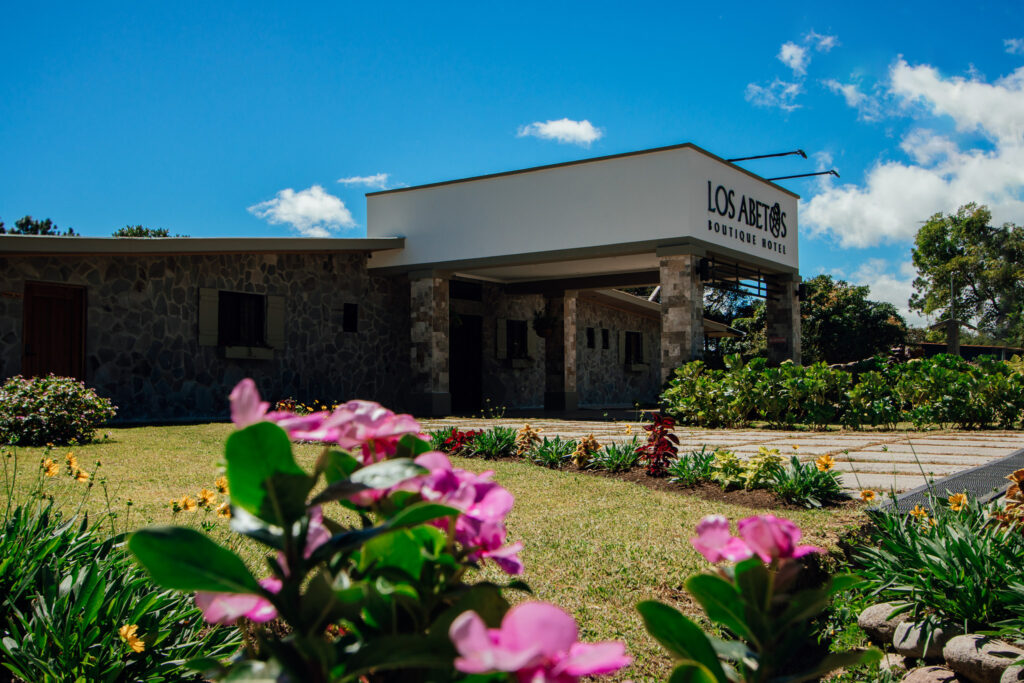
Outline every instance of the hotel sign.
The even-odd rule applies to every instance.
[[[783,210],[779,202],[768,203],[751,193],[745,194],[723,184],[717,184],[707,180],[707,234],[724,237],[725,242],[752,252],[769,252],[785,255],[787,246],[784,241],[788,233],[787,212]]]

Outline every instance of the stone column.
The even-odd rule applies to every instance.
[[[545,313],[556,320],[553,331],[545,340],[545,393],[544,404],[545,410],[564,411],[576,410],[578,404],[577,381],[577,350],[576,327],[578,292],[574,289],[545,296]]]
[[[703,315],[703,286],[699,272],[700,255],[691,253],[673,253],[674,249],[666,248],[658,251],[660,266],[661,304],[661,381],[672,377],[675,369],[692,360],[703,358],[704,344]]]
[[[768,277],[768,298],[766,302],[766,318],[767,356],[769,364],[777,365],[786,360],[791,360],[797,364],[801,364],[801,329],[800,304],[797,295],[799,276],[790,274]]]
[[[411,273],[410,278],[411,300],[411,349],[410,408],[415,416],[441,416],[451,414],[451,398],[449,380],[449,283],[447,278],[432,271],[423,273]]]

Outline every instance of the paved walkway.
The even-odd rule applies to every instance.
[[[756,454],[759,446],[777,448],[785,458],[795,453],[803,460],[810,461],[823,454],[832,455],[842,475],[844,487],[851,491],[869,488],[881,491],[905,491],[926,483],[926,477],[935,479],[1006,456],[1024,447],[1024,432],[1003,431],[859,432],[819,432],[758,430],[694,429],[678,427],[674,432],[680,437],[680,453],[698,450],[703,446],[728,449],[743,457]],[[514,418],[516,419],[441,418],[421,421],[425,428],[431,430],[447,426],[457,426],[461,429],[480,429],[499,424],[519,429],[525,422],[542,430],[541,435],[577,439],[592,433],[599,442],[628,441],[635,435],[644,436],[641,422],[625,422]]]

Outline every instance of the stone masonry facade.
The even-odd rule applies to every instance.
[[[660,370],[660,320],[652,317],[637,315],[581,297],[578,306],[577,331],[577,373],[581,407],[631,407],[637,402],[646,405],[657,401],[661,385]],[[619,362],[623,352],[619,347],[623,342],[622,333],[629,331],[642,334],[644,364],[628,367]],[[593,330],[594,348],[588,348],[588,328]],[[602,331],[607,331],[608,348],[604,348],[603,342],[605,335]]]
[[[118,421],[143,421],[177,419],[225,419],[228,414],[228,392],[243,377],[253,377],[265,398],[337,401],[359,398],[376,400],[390,406],[401,406],[409,370],[409,281],[368,275],[364,253],[248,254],[207,255],[117,255],[0,257],[0,377],[20,373],[24,286],[27,281],[83,286],[86,290],[85,381],[101,395],[111,398],[119,408]],[[284,344],[267,360],[225,358],[223,348],[198,344],[199,291],[200,287],[284,297]],[[342,332],[343,305],[358,304],[358,331]]]

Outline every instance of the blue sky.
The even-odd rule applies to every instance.
[[[909,243],[920,221],[973,199],[991,205],[998,221],[1024,222],[1024,4],[1009,2],[955,3],[774,3],[554,4],[309,3],[299,6],[263,3],[6,4],[0,34],[0,218],[9,224],[26,213],[93,236],[137,223],[194,236],[363,235],[366,227],[363,192],[691,141],[725,158],[804,148],[812,158],[749,162],[749,169],[769,177],[836,167],[842,179],[785,181],[801,197],[800,266],[806,278],[825,271],[873,287],[873,296],[905,306],[911,278]]]

